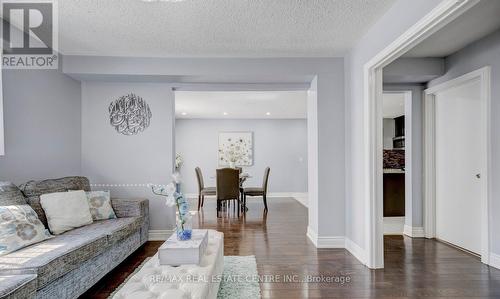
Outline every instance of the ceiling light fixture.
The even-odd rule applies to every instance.
[[[269,116],[272,114],[270,112],[266,112],[266,115]]]
[[[183,112],[180,114],[184,116],[188,114],[186,112]]]
[[[229,114],[227,112],[223,112],[223,116],[224,114],[225,116]]]

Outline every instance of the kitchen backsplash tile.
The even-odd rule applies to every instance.
[[[386,169],[404,169],[405,167],[405,150],[383,150],[383,168]]]

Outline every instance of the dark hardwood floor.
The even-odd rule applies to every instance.
[[[385,237],[385,268],[380,270],[370,270],[364,266],[345,249],[316,249],[306,236],[307,222],[307,210],[300,204],[292,199],[284,198],[268,198],[269,212],[264,215],[262,201],[256,198],[248,200],[249,210],[245,216],[238,219],[235,214],[226,215],[222,218],[216,218],[215,204],[213,200],[206,199],[204,208],[195,217],[195,227],[211,228],[225,233],[225,242],[224,247],[225,255],[256,255],[259,275],[295,275],[300,279],[309,275],[350,279],[343,284],[339,282],[320,282],[314,283],[294,282],[290,283],[278,282],[265,282],[260,285],[263,298],[284,298],[288,299],[301,298],[500,298],[500,270],[483,265],[478,258],[445,244],[432,240],[395,236]],[[161,242],[148,242],[92,288],[81,298],[106,298],[147,257],[154,255]]]

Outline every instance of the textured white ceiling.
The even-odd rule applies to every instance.
[[[438,31],[405,54],[404,57],[445,57],[452,54],[466,46],[482,38],[500,28],[500,0],[483,0],[459,17]]]
[[[237,92],[233,91],[219,92],[193,91],[177,91],[175,94],[175,104],[176,118],[233,119],[293,119],[306,118],[307,110],[307,91],[251,91]]]
[[[344,54],[389,8],[395,0],[245,0],[186,0],[179,2],[144,2],[140,0],[59,0],[59,17],[60,49],[63,54],[74,55],[96,55],[162,57],[200,56],[213,57],[291,57],[338,56]]]
[[[386,118],[395,118],[401,116],[405,114],[405,107],[404,105],[405,97],[404,93],[384,93],[383,96],[383,117]]]

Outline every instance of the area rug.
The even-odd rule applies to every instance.
[[[224,269],[218,293],[217,299],[260,299],[261,297],[260,288],[258,278],[257,266],[255,256],[224,256]],[[138,272],[141,268],[150,258],[147,258],[142,262],[140,266],[135,269],[119,287],[115,289],[108,299],[112,298],[126,283],[134,274]]]
[[[228,298],[235,299],[256,299],[261,298],[256,261],[255,256],[224,256],[224,265],[223,278],[220,285],[217,299],[224,299]]]

